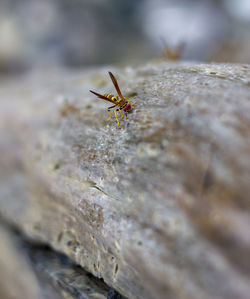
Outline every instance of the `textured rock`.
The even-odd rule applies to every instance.
[[[1,223],[0,230],[0,240],[1,238],[0,247],[0,298],[7,299],[19,299],[23,298],[32,299],[36,298],[39,299],[51,299],[53,298],[58,299],[63,297],[57,297],[57,294],[51,290],[50,293],[51,296],[44,297],[38,281],[37,280],[27,256],[20,251],[19,243],[15,236],[8,231]]]
[[[60,297],[60,298],[97,299],[107,299],[108,287],[104,282],[83,270],[64,255],[53,251],[49,248],[45,248],[40,245],[35,246],[29,243],[24,243],[23,241],[26,250],[30,258],[31,262],[36,274],[39,278],[39,282],[46,281],[49,286],[53,285]],[[47,289],[45,285],[44,289]]]
[[[15,81],[2,83],[0,90],[1,107],[0,116],[0,165],[1,169],[0,204],[1,215],[35,240],[46,243],[69,256],[86,269],[129,298],[230,298],[249,299],[250,289],[250,261],[249,257],[250,241],[249,225],[250,163],[250,65],[213,65],[152,63],[142,67],[119,69],[102,69],[73,73],[52,70]],[[101,92],[115,92],[107,73],[108,70],[112,71],[117,77],[124,95],[136,100],[136,107],[126,121],[121,121],[121,126],[117,129],[114,117],[107,123],[106,103],[94,98],[89,89]]]
[[[23,238],[9,226],[0,221],[0,234],[1,240],[0,249],[0,298],[4,298],[22,299],[26,298],[37,299],[60,299],[64,298],[93,299],[106,299],[108,294],[108,287],[104,282],[83,270],[72,261],[64,255],[56,252],[41,244],[34,244]]]

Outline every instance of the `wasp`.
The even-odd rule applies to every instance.
[[[119,127],[119,121],[117,116],[117,112],[121,113],[121,118],[124,118],[123,111],[125,115],[125,119],[127,119],[127,113],[131,111],[135,104],[122,95],[117,81],[114,75],[110,72],[109,71],[109,75],[111,79],[118,94],[118,96],[115,96],[107,93],[103,95],[100,94],[91,90],[89,91],[98,97],[102,99],[110,102],[114,105],[105,109],[109,112],[109,116],[108,121],[111,119],[111,114],[110,109],[117,108],[114,110],[114,114],[117,122],[117,127]]]
[[[163,49],[162,53],[163,57],[164,57],[168,60],[175,61],[181,60],[184,50],[186,46],[186,43],[184,42],[180,42],[176,47],[172,47],[167,44],[164,39],[162,39],[163,45]]]

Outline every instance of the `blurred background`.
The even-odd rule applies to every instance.
[[[79,68],[85,66],[108,64],[123,64],[136,63],[161,57],[165,59],[175,59],[180,57],[182,60],[250,63],[250,0],[125,0],[0,0],[0,74],[26,71],[34,68],[58,65],[73,68]]]

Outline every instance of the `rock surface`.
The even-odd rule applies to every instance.
[[[36,298],[38,299],[42,299],[40,286],[32,270],[32,268],[28,261],[27,257],[24,256],[19,252],[16,240],[13,239],[1,224],[0,231],[0,240],[1,238],[0,247],[0,298],[7,299],[16,299],[23,298],[32,299]]]
[[[0,298],[7,299],[70,299],[74,298],[83,299],[106,299],[108,295],[108,287],[104,282],[83,270],[72,261],[64,255],[56,252],[41,244],[33,244],[26,239],[11,227],[0,221],[0,235],[1,239],[0,248]]]
[[[98,277],[127,297],[149,299],[202,298],[249,299],[250,289],[250,231],[250,183],[250,65],[171,63],[153,63],[135,68],[114,69],[106,68],[69,73],[63,70],[49,70],[11,81],[2,82],[0,88],[0,212],[2,217],[22,230],[29,238],[47,244],[64,253],[94,275]],[[90,94],[89,89],[102,93],[115,92],[107,73],[109,69],[116,75],[123,94],[136,101],[136,106],[126,121],[122,120],[118,129],[114,117],[108,122],[106,109],[109,105]]]

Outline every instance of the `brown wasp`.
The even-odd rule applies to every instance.
[[[184,50],[186,46],[186,43],[184,42],[180,42],[176,47],[172,47],[167,44],[164,39],[162,39],[163,45],[163,49],[162,53],[163,57],[167,59],[167,60],[176,61],[181,60]]]
[[[111,94],[105,93],[107,94],[102,95],[91,90],[89,91],[94,94],[98,97],[102,99],[110,102],[114,105],[105,109],[108,111],[109,115],[108,122],[111,118],[111,114],[110,109],[115,108],[114,112],[117,123],[117,127],[119,127],[119,121],[117,116],[117,112],[119,111],[121,115],[121,119],[122,118],[124,117],[123,112],[125,113],[125,119],[127,119],[127,113],[132,110],[133,106],[134,108],[135,103],[133,103],[125,97],[123,96],[121,92],[117,81],[113,74],[109,71],[109,75],[113,83],[118,94],[118,96],[115,96]]]

